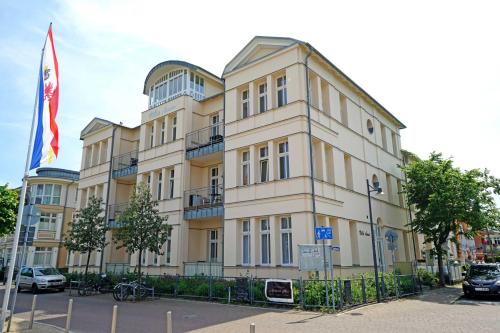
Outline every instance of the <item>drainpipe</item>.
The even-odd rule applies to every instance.
[[[59,243],[59,248],[63,247],[61,245],[62,242],[64,225],[66,217],[67,205],[68,196],[69,190],[71,185],[75,183],[74,179],[71,183],[67,184],[66,189],[65,199],[64,204],[62,218],[61,229]],[[58,251],[57,259],[56,264],[56,268],[60,257],[60,251]],[[68,257],[70,253],[68,251],[67,255]],[[63,264],[66,265],[66,263]]]
[[[107,189],[105,205],[105,213],[104,220],[106,224],[108,224],[109,202],[110,191],[110,187],[112,175],[113,154],[114,148],[115,134],[117,128],[119,128],[115,125],[113,125],[112,137],[111,148],[109,166],[108,172]],[[102,274],[104,255],[105,245],[101,250],[99,270],[99,274]]]
[[[309,75],[308,59],[312,53],[311,45],[307,44],[309,51],[305,59],[305,65],[306,69],[305,73],[306,85],[306,99],[307,107],[308,129],[309,153],[310,178],[311,182],[312,201],[313,217],[313,225],[314,229],[312,234],[315,235],[315,229],[317,225],[316,206],[315,197],[314,170],[313,156],[312,133],[311,117],[310,98]],[[317,244],[316,236],[314,238],[314,243]]]
[[[222,251],[222,257],[221,276],[224,277],[224,264],[225,266],[224,257],[224,252],[225,224],[225,110],[225,101],[226,101],[225,97],[226,87],[225,83],[225,79],[222,79],[223,83],[223,118],[222,129],[224,146],[222,160],[222,168],[223,166],[222,175],[223,200],[223,208],[222,231],[222,245],[221,243]]]

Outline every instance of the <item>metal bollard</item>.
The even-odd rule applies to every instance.
[[[228,290],[228,304],[231,303],[231,288],[229,285]]]
[[[30,316],[29,329],[32,329],[33,327],[35,311],[37,298],[37,295],[34,295],[33,297],[31,313]]]
[[[167,313],[167,328],[166,332],[168,333],[172,333],[173,332],[172,329],[172,313],[173,312],[169,311]]]
[[[255,333],[255,323],[251,323],[250,326],[250,333]]]
[[[68,332],[70,331],[70,326],[72,313],[73,299],[69,299],[67,314],[66,324],[65,328],[65,332],[69,333]]]
[[[116,332],[116,328],[117,310],[118,306],[116,305],[114,305],[113,308],[112,318],[111,329],[111,333],[115,333]]]

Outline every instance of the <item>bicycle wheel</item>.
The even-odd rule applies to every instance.
[[[117,284],[113,289],[113,298],[117,301],[121,301],[121,291],[122,287],[121,284]]]
[[[81,296],[86,296],[88,295],[88,291],[87,290],[88,286],[85,284],[78,286],[78,295]]]

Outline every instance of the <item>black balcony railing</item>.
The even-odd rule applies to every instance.
[[[223,189],[222,185],[213,186],[185,191],[184,198],[184,210],[190,210],[208,208],[217,207],[223,205]]]
[[[217,145],[223,142],[223,124],[224,123],[220,122],[187,134],[186,137],[186,150],[187,152],[198,149],[206,148]]]
[[[138,156],[138,152],[139,151],[135,150],[130,152],[117,156],[113,158],[113,178],[124,177],[133,174],[137,174]]]
[[[128,205],[128,203],[122,203],[120,204],[108,205],[108,223],[110,228],[115,228],[119,227],[118,222],[119,216],[127,209]]]

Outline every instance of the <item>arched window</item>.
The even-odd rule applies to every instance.
[[[369,133],[372,134],[374,131],[374,129],[372,121],[369,118],[367,121],[367,128]]]
[[[188,78],[188,71],[185,69],[178,69],[169,72],[161,77],[150,87],[149,100],[150,107],[156,106],[162,103],[175,98],[179,96],[189,94],[196,100],[202,100],[205,96],[205,91],[204,78],[191,72]]]
[[[380,186],[379,181],[377,175],[373,174],[372,177],[372,185],[375,189],[379,187]]]

